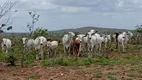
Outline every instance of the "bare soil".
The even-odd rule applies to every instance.
[[[141,77],[142,71],[142,67],[141,69],[139,65],[124,65],[126,66],[121,65],[109,66],[110,65],[105,66],[101,65],[97,65],[93,64],[94,65],[86,66],[64,66],[46,67],[42,67],[39,65],[34,66],[30,66],[22,68],[19,66],[14,66],[12,67],[4,65],[0,65],[0,80],[134,80],[132,79],[138,80],[142,80],[142,75]],[[142,53],[134,53],[132,54],[129,55],[135,55],[142,56]],[[119,53],[114,54],[118,56],[119,56]]]

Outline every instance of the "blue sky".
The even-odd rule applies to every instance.
[[[55,30],[71,28],[76,28],[88,26],[92,26],[108,28],[112,28],[131,29],[135,29],[135,25],[140,24],[142,23],[142,0],[20,0],[18,4],[12,9],[14,10],[18,10],[18,11],[13,17],[13,29],[9,32],[28,32],[27,26],[26,28],[27,23],[31,21],[31,18],[28,13],[30,11],[37,11],[40,15],[40,19],[38,23],[37,22],[36,27],[40,27],[45,28],[49,30]],[[6,0],[1,0],[0,3],[1,4]],[[14,0],[10,0],[12,1]]]

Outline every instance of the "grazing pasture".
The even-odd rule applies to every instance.
[[[8,54],[4,54],[1,49],[0,56],[0,64],[1,62],[0,69],[0,79],[6,79],[11,80],[9,79],[16,80],[14,79],[23,80],[30,80],[28,79],[35,80],[42,80],[46,79],[53,80],[80,80],[80,79],[87,80],[99,80],[97,79],[103,80],[101,79],[107,80],[105,79],[112,80],[126,80],[126,79],[130,80],[137,79],[141,79],[142,77],[142,53],[141,48],[142,48],[140,44],[128,44],[126,48],[127,52],[123,53],[122,51],[115,48],[115,43],[113,42],[111,43],[111,47],[107,48],[103,47],[102,48],[100,55],[94,56],[87,56],[88,53],[84,53],[84,54],[78,57],[75,56],[71,54],[72,55],[65,54],[64,51],[63,44],[60,42],[57,48],[56,54],[57,55],[51,58],[50,58],[48,53],[48,49],[44,49],[45,59],[41,60],[36,60],[36,51],[32,50],[29,54],[29,51],[25,51],[23,54],[23,51],[24,47],[21,40],[19,39],[22,39],[22,36],[13,36],[11,37],[7,37],[12,40],[13,45],[9,50]],[[14,56],[16,66],[7,66],[9,63],[9,56]],[[61,40],[61,37],[53,37],[55,41],[56,40]],[[23,67],[21,67],[21,63],[23,63]],[[22,53],[23,55],[24,53],[23,58],[22,57]]]
[[[126,0],[125,2],[119,0],[117,1],[111,1],[93,0],[90,2],[86,0],[74,2],[76,0],[70,0],[69,2],[63,1],[56,2],[57,0],[52,1],[50,0],[4,0],[0,0],[0,7],[0,80],[142,80],[142,25],[137,25],[136,30],[114,29],[106,28],[90,27],[86,27],[73,29],[75,27],[83,25],[97,25],[107,27],[115,27],[115,26],[120,28],[129,27],[129,29],[132,29],[132,25],[139,23],[140,14],[141,10],[139,10],[141,6],[139,0],[133,2],[133,1]],[[12,31],[20,32],[16,34],[9,33],[4,32],[9,31],[14,27],[16,28]],[[57,31],[48,31],[48,29],[55,30],[63,28],[68,28],[73,27],[72,29],[66,29]],[[22,34],[26,29],[23,27],[27,27],[29,33]],[[21,12],[13,17],[13,15],[18,12],[16,11]],[[17,4],[21,4],[15,8],[13,7]],[[43,22],[38,25],[36,25],[39,21]],[[40,19],[40,14],[44,14]],[[24,13],[28,12],[29,16]],[[130,11],[133,14],[129,14]],[[27,23],[27,26],[24,24]],[[129,4],[128,6],[127,1]],[[109,5],[114,4],[111,6]],[[131,7],[134,6],[135,8]],[[8,34],[10,35],[4,35]]]

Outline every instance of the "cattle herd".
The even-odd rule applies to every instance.
[[[122,48],[122,52],[126,52],[126,48],[128,41],[130,41],[132,39],[133,35],[133,33],[129,31],[127,32],[111,34],[99,34],[98,31],[93,30],[91,30],[86,33],[87,34],[76,34],[72,32],[69,32],[63,36],[62,40],[62,44],[64,49],[64,53],[66,54],[70,54],[73,53],[73,55],[77,56],[77,57],[81,55],[85,52],[87,52],[87,55],[96,55],[101,53],[102,47],[107,48],[109,48],[112,43],[112,38],[116,45],[116,49],[118,46],[118,50],[121,46]],[[51,40],[46,39],[44,36],[39,36],[35,39],[31,39],[24,37],[21,39],[23,44],[24,50],[28,50],[29,53],[32,50],[30,49],[34,49],[34,51],[39,51],[37,55],[36,54],[36,59],[39,59],[39,54],[41,57],[41,59],[44,59],[44,54],[43,54],[45,50],[43,49],[47,49],[49,54],[56,54],[57,47],[59,46],[59,41]],[[1,45],[3,53],[8,53],[8,49],[12,46],[12,43],[10,39],[4,38],[3,37]]]

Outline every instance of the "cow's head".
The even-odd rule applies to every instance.
[[[44,45],[42,44],[46,41],[46,37],[45,39],[42,35],[41,37],[38,37],[39,41],[39,44],[42,45]]]
[[[22,43],[25,47],[25,45],[28,40],[28,38],[24,38],[26,37],[22,38]]]
[[[129,37],[133,37],[133,33],[129,31],[127,32]]]
[[[85,38],[85,35],[84,34],[81,34],[77,35],[77,36],[76,40],[80,40],[78,41],[82,42],[84,36]]]
[[[88,32],[87,35],[90,40],[92,36],[92,35],[96,34],[93,32]]]
[[[72,38],[73,37],[76,35],[72,32],[69,32],[69,34]]]

